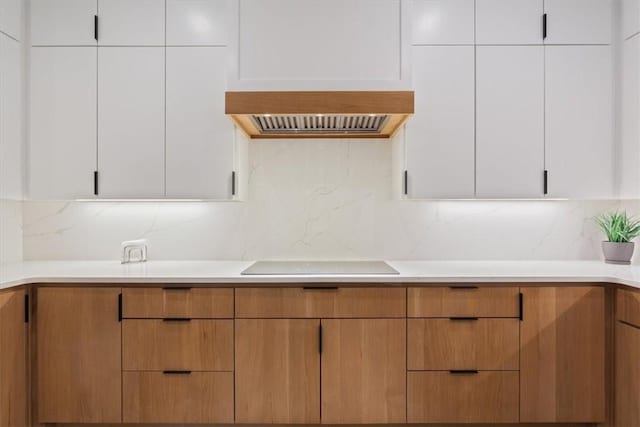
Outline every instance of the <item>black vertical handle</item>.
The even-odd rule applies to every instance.
[[[406,170],[404,171],[403,180],[403,193],[404,195],[408,195],[408,171]]]
[[[122,294],[121,292],[118,296],[118,321],[121,322],[123,318],[123,299]]]
[[[98,171],[94,171],[93,177],[94,181],[94,195],[98,196],[98,189],[99,191],[98,184]]]
[[[232,196],[235,196],[236,194],[236,172],[234,171],[232,171],[231,180],[231,192]]]
[[[319,353],[322,354],[323,348],[323,335],[322,324],[319,324],[318,335],[318,343]]]
[[[542,19],[542,24],[543,40],[545,40],[547,38],[548,22],[547,14],[545,13],[544,12]]]
[[[29,295],[27,292],[24,297],[24,321],[25,323],[29,323],[30,317],[30,308],[29,299]]]
[[[98,15],[94,15],[94,38],[97,42],[98,40]]]
[[[519,303],[519,320],[522,321],[523,319],[523,294],[521,291],[519,294],[518,301],[519,299],[518,305]]]
[[[548,193],[548,170],[544,170],[543,177],[543,191],[544,195],[547,195]]]

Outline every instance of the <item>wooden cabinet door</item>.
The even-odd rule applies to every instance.
[[[23,427],[27,425],[28,390],[27,383],[27,323],[25,323],[25,299],[26,291],[21,290],[0,293],[0,426],[7,427]]]
[[[605,417],[605,305],[603,288],[590,287],[538,287],[522,288],[523,298],[523,318],[520,336],[520,422],[603,422]]]
[[[616,362],[615,369],[616,373],[615,410],[615,425],[619,427],[627,427],[640,425],[640,407],[638,401],[640,394],[640,328],[627,324],[616,322]]]
[[[295,423],[300,424],[316,424],[320,422],[320,381],[319,320],[315,319],[290,320],[286,319],[238,319],[235,328],[235,390],[236,396],[235,407],[236,423],[271,424]]]
[[[37,389],[38,421],[42,423],[121,423],[121,324],[118,317],[118,299],[120,288],[44,288],[37,291]]]
[[[321,371],[322,383],[321,399],[322,405],[322,424],[351,424],[402,423],[406,422],[406,319],[333,319],[322,321],[322,367]]]

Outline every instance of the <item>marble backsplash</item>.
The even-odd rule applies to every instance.
[[[23,242],[22,215],[23,213],[21,201],[0,199],[0,264],[5,263],[21,261],[23,256]]]
[[[289,140],[251,142],[249,153],[249,198],[243,202],[24,202],[22,222],[24,260],[112,260],[118,258],[120,241],[147,237],[149,244],[149,256],[151,260],[266,259],[334,259],[521,260],[525,259],[550,260],[599,259],[601,235],[590,219],[599,212],[625,208],[631,213],[640,214],[640,201],[403,201],[394,199],[391,190],[391,147],[388,141],[356,140]]]

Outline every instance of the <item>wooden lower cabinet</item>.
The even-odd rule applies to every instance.
[[[25,297],[28,291],[20,290],[0,292],[0,427],[25,427],[28,423],[28,405],[27,366],[28,354],[27,350],[28,336],[28,330],[25,315]]]
[[[37,373],[37,404],[38,421],[42,423],[117,423],[122,421],[121,346],[121,323],[119,319],[118,301],[120,288],[74,288],[41,288],[37,290]]]
[[[520,422],[539,422],[573,422],[592,423],[605,421],[605,288],[595,286],[567,287],[534,287],[522,288],[523,298],[523,318],[520,331]]]
[[[236,423],[273,424],[285,423],[314,424],[320,423],[320,368],[319,331],[320,321],[316,319],[237,319],[235,327],[235,387],[236,399],[235,403]]]
[[[429,372],[408,372],[408,393],[407,422],[413,423],[518,423],[518,415],[519,387],[518,383],[519,373],[515,371],[483,371],[476,373],[452,373],[444,371],[433,371]]]
[[[321,395],[322,409],[322,424],[357,424],[402,423],[406,422],[406,319],[322,319],[322,391]]]
[[[615,427],[631,427],[640,426],[640,327],[633,325],[617,322],[616,327],[616,354],[615,421]]]
[[[233,384],[233,372],[199,372],[185,373],[141,372],[123,372],[123,423],[234,423]]]

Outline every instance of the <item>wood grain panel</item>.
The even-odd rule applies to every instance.
[[[503,423],[507,422],[514,423],[518,421],[518,372],[510,371],[487,371],[474,374],[452,374],[448,372],[408,372],[408,402],[407,417],[409,423]]]
[[[539,287],[521,288],[524,295],[524,319],[521,323],[520,380],[521,422],[603,422],[605,417],[605,311],[604,288],[586,286],[582,287]]]
[[[417,287],[408,289],[408,317],[455,317],[459,316],[466,317],[519,317],[519,303],[518,298],[519,288],[513,287],[476,287],[472,288],[460,287]]]
[[[295,423],[320,423],[320,379],[319,320],[261,320],[243,319],[236,321],[236,372],[235,376],[236,398],[236,423],[272,424]]]
[[[194,320],[187,322],[180,322],[157,320],[142,320],[124,319],[122,331],[123,341],[123,369],[132,371],[141,370],[152,370],[233,371],[234,364],[233,345],[233,320]]]
[[[400,423],[406,422],[406,320],[392,319],[354,319],[326,320],[322,319],[322,326],[322,397],[322,424],[352,424]]]
[[[617,319],[639,327],[640,327],[640,292],[636,292],[620,289],[616,290],[617,296]]]
[[[188,375],[178,374],[167,375],[160,372],[123,372],[123,422],[128,423],[233,423],[234,419],[233,408],[233,372],[194,372]]]
[[[326,289],[280,288],[236,288],[236,318],[339,318],[372,317],[386,318],[395,317],[406,317],[406,296],[405,289],[399,288],[379,288],[348,288]]]
[[[475,321],[440,319],[408,319],[408,370],[462,370],[466,369],[481,370],[519,370],[519,319],[480,319]]]
[[[202,318],[233,318],[233,289],[223,288],[176,288],[123,288],[123,313],[125,318],[158,318],[179,317]]]
[[[616,329],[616,365],[615,369],[616,373],[615,390],[615,427],[625,427],[640,426],[640,329],[638,328],[617,322]]]
[[[77,288],[42,288],[37,290],[37,372],[38,420],[44,423],[104,423],[121,421],[121,324],[118,319],[118,304],[119,288]]]
[[[248,91],[234,92],[230,91],[225,93],[225,114],[231,115],[254,114],[391,114],[414,114],[414,93],[410,91],[275,91],[264,91],[256,92]]]
[[[25,301],[26,289],[0,292],[0,426],[7,427],[23,427],[28,425],[28,414],[27,357],[28,332],[27,323],[25,323]]]

